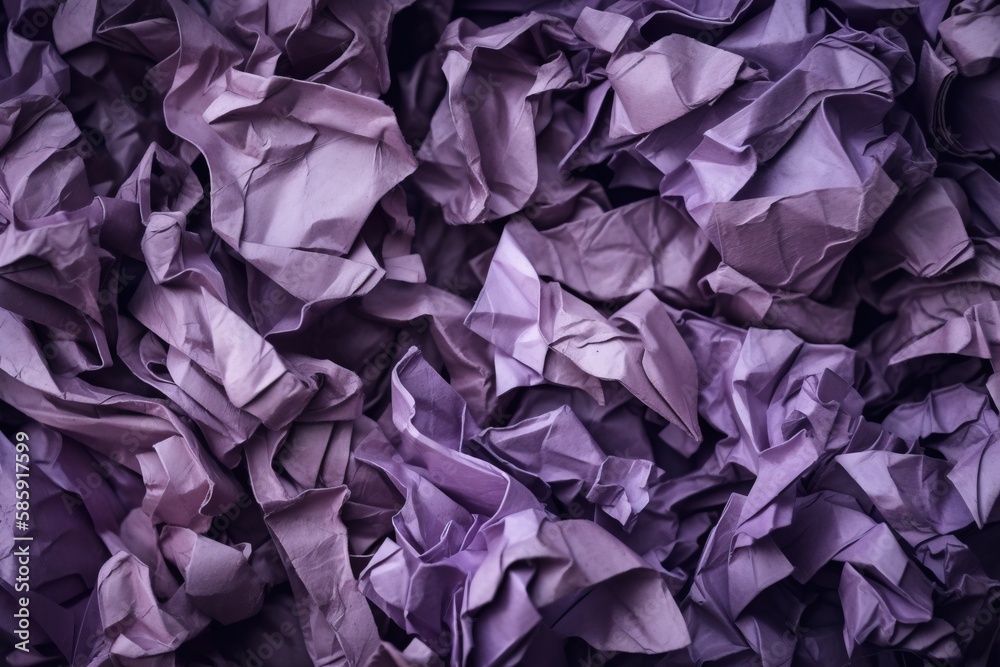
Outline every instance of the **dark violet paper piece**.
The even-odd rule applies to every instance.
[[[1000,665],[1000,7],[995,0],[717,0],[3,0],[0,84],[0,650],[11,667],[462,667]]]

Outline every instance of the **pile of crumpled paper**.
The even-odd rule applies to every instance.
[[[0,98],[0,519],[5,533],[30,538],[30,587],[21,588],[12,540],[0,543],[0,650],[11,667],[516,666],[540,667],[1000,665],[1000,94],[1000,3],[990,0],[3,0]],[[28,483],[20,486],[14,452],[30,452]],[[30,608],[30,641],[18,634],[18,606]]]

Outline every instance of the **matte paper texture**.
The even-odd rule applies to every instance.
[[[998,666],[1000,661],[1000,6],[994,0],[3,0],[0,99],[0,656],[11,667],[497,667]]]

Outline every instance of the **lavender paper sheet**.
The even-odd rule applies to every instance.
[[[571,0],[3,0],[0,88],[0,652],[11,667],[465,667],[993,665],[1000,661],[1000,166],[1000,8],[995,1]]]

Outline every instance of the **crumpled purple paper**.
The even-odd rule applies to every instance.
[[[30,579],[21,576],[23,539],[0,547],[0,632],[5,665],[86,667],[656,665],[994,665],[1000,657],[1000,434],[1000,6],[991,0],[858,2],[619,0],[213,0],[4,0],[0,82],[0,520],[6,537],[30,537]],[[15,614],[30,609],[29,632]]]

